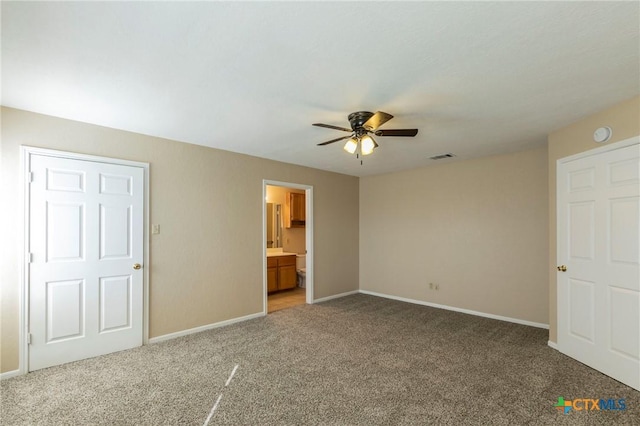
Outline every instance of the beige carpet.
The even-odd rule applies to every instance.
[[[1,382],[1,424],[146,425],[203,425],[209,416],[209,425],[361,425],[482,424],[491,425],[562,424],[640,424],[640,393],[547,347],[547,331],[539,329],[363,295],[355,295],[316,305],[294,307],[262,318],[132,350],[51,368]],[[565,415],[553,407],[559,397],[625,399],[626,411],[573,411]],[[231,381],[225,386],[235,365],[239,366]],[[222,394],[215,411],[211,409]]]

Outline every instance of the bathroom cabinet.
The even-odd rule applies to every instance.
[[[296,255],[287,255],[285,256],[277,256],[267,257],[267,290],[270,292],[295,288],[297,284],[296,259]]]
[[[301,193],[295,193],[292,192],[288,193],[287,204],[288,211],[286,217],[286,228],[305,228],[306,212],[305,194]]]

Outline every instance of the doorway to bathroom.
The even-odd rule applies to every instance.
[[[265,314],[307,303],[313,303],[313,187],[297,183],[263,180],[263,248],[264,252],[263,279],[263,310]]]

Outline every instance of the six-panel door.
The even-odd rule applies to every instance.
[[[640,390],[640,144],[559,164],[558,171],[558,277],[558,347],[560,351],[620,381]]]
[[[29,329],[31,336],[29,351],[29,371],[126,349],[142,345],[143,334],[143,243],[144,173],[143,168],[88,161],[33,155],[30,166],[31,171],[29,224],[30,228],[29,248],[32,258],[29,268]],[[140,269],[134,269],[135,264],[140,265]]]

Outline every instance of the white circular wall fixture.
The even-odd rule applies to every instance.
[[[597,129],[596,129],[593,135],[593,138],[595,142],[599,143],[603,143],[607,141],[611,138],[612,133],[612,129],[609,127],[601,127]]]

